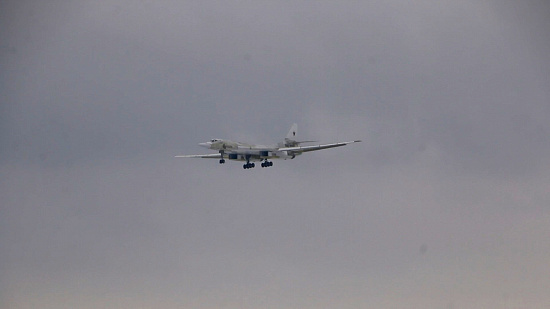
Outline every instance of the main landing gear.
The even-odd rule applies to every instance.
[[[251,155],[247,155],[245,156],[246,160],[246,164],[243,165],[243,168],[246,169],[254,168],[255,166],[255,164],[254,163],[250,163],[250,161]]]
[[[245,157],[247,161],[246,164],[243,165],[243,168],[246,169],[254,168],[255,167],[255,163],[250,163],[250,156],[247,156]],[[263,160],[265,161],[261,163],[261,168],[273,166],[273,162],[269,161],[266,159]]]
[[[225,162],[224,156],[224,152],[222,149],[220,152],[221,159],[219,161],[220,164],[224,164]]]

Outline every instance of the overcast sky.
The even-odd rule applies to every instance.
[[[385,1],[66,1],[0,1],[0,308],[550,308],[550,5],[544,0]],[[274,161],[274,167],[243,170],[242,163],[195,159],[174,159],[173,155],[205,153],[198,143],[215,137],[255,143],[280,142],[293,122],[299,123],[298,138],[328,142],[362,139],[363,143],[306,154],[290,161]]]

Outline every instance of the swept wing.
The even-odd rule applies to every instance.
[[[174,157],[178,158],[209,158],[220,159],[221,157],[222,156],[218,153],[219,154],[213,154],[195,155],[178,155]]]
[[[347,145],[352,143],[361,142],[361,140],[356,140],[354,141],[342,142],[336,143],[317,145],[307,146],[303,146],[289,147],[279,148],[279,151],[298,152],[307,152],[325,149],[338,147]]]

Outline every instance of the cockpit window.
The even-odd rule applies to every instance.
[[[211,142],[216,142],[218,140],[216,139],[212,139]]]

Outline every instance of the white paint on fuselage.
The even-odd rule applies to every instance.
[[[247,155],[248,157],[248,161],[252,162],[257,161],[261,161],[267,159],[293,159],[298,154],[289,154],[285,151],[279,151],[279,144],[269,145],[256,145],[220,139],[212,139],[211,141],[199,144],[200,146],[208,148],[212,150],[220,151],[224,150],[224,158],[231,160],[242,161],[247,161]],[[237,159],[233,159],[228,156],[231,155],[237,155]],[[262,155],[260,154],[267,152],[267,156]]]
[[[361,142],[358,140],[326,144],[312,145],[302,146],[303,143],[311,143],[315,141],[296,141],[297,124],[293,124],[289,132],[283,142],[271,145],[259,145],[243,143],[220,139],[215,139],[199,144],[201,146],[219,152],[203,155],[181,155],[175,157],[192,158],[202,158],[219,159],[220,164],[224,163],[225,159],[241,161],[267,161],[271,159],[281,159],[285,160],[294,158],[302,153],[338,147],[354,143]],[[245,164],[243,167],[247,169],[254,166]],[[268,167],[272,165],[268,162],[266,162]],[[261,167],[265,167],[265,162]]]

